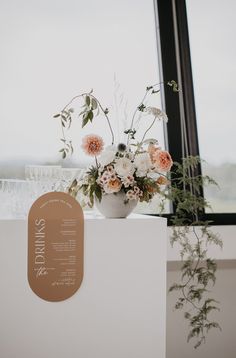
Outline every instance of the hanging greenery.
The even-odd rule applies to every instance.
[[[198,174],[197,169],[201,163],[200,157],[188,156],[182,160],[182,163],[174,163],[170,188],[164,195],[166,199],[171,200],[175,208],[175,213],[171,219],[173,225],[172,230],[171,241],[172,247],[175,243],[179,245],[182,264],[179,282],[173,283],[169,289],[169,292],[177,291],[178,297],[175,305],[175,309],[182,309],[189,324],[190,329],[187,340],[195,339],[195,348],[199,347],[206,340],[206,336],[209,330],[213,328],[221,329],[219,324],[212,319],[212,312],[219,310],[219,303],[210,294],[211,287],[215,284],[217,267],[216,261],[208,256],[208,245],[213,243],[222,247],[222,241],[210,228],[211,222],[203,219],[204,209],[210,206],[203,196],[203,186],[210,184],[217,185],[215,181],[208,176],[203,176]]]

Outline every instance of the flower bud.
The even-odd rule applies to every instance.
[[[124,152],[126,149],[126,145],[123,143],[119,143],[117,147],[118,151],[120,152]]]

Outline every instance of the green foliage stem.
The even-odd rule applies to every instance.
[[[220,329],[220,325],[211,318],[213,312],[219,309],[219,303],[214,298],[209,297],[210,289],[215,283],[217,266],[215,260],[207,256],[207,246],[212,243],[222,247],[222,241],[216,234],[211,231],[210,226],[211,222],[201,219],[204,209],[209,206],[203,196],[203,186],[207,184],[217,184],[210,177],[197,174],[197,169],[201,162],[199,157],[190,156],[183,159],[181,164],[176,162],[172,174],[171,185],[168,192],[165,197],[172,201],[175,206],[175,213],[172,217],[173,231],[172,229],[171,245],[178,244],[180,248],[180,254],[182,262],[180,281],[171,285],[169,292],[177,291],[178,297],[175,305],[175,309],[184,309],[184,316],[188,321],[190,329],[187,340],[195,339],[195,348],[199,347],[206,340],[206,336],[209,330],[213,328]]]
[[[82,118],[82,128],[90,122],[92,122],[95,116],[99,115],[99,108],[107,120],[112,139],[111,143],[113,146],[114,142],[114,134],[108,115],[108,109],[103,107],[100,102],[92,93],[92,90],[88,93],[84,93],[80,95],[74,96],[59,113],[56,114],[52,117],[60,119],[62,134],[61,140],[63,143],[63,147],[58,151],[62,153],[62,158],[65,159],[68,154],[73,154],[73,149],[72,142],[66,138],[65,129],[69,129],[71,125],[72,121],[72,113],[74,112],[74,108],[69,108],[73,101],[77,99],[82,97],[84,100],[83,110],[79,114]]]

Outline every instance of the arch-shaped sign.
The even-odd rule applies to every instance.
[[[35,201],[30,210],[28,218],[28,278],[29,284],[34,293],[44,300],[51,301],[62,301],[72,296],[79,288],[82,282],[83,276],[83,261],[84,221],[83,212],[80,205],[73,197],[68,194],[60,192],[51,192],[41,196]]]

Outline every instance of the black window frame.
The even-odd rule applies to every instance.
[[[199,150],[197,125],[194,96],[193,80],[191,62],[187,13],[185,0],[154,0],[155,16],[156,16],[159,36],[159,45],[162,67],[162,74],[164,83],[174,79],[180,84],[182,96],[176,96],[166,87],[164,87],[165,109],[168,116],[171,120],[168,123],[167,131],[168,147],[174,161],[180,162],[184,152],[184,141],[187,145],[189,155],[199,155]],[[234,225],[236,221],[234,213],[205,213],[202,219],[212,221],[214,225]],[[181,113],[184,113],[184,121],[186,138],[183,142],[183,131],[181,131],[181,124],[183,127],[183,115],[181,119]],[[171,214],[167,214],[168,224],[170,224],[170,220]],[[198,167],[199,173],[201,173],[201,167]]]

